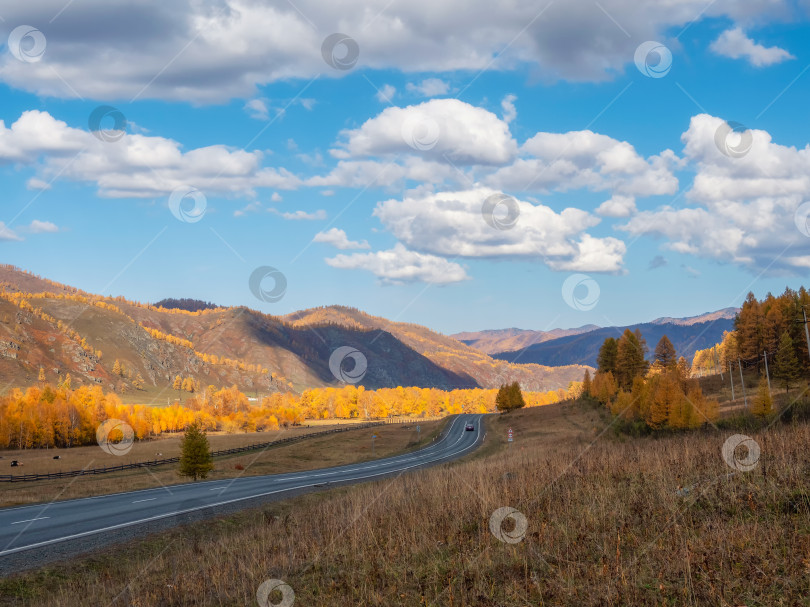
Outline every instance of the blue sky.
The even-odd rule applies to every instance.
[[[803,284],[810,267],[806,221],[810,187],[808,99],[810,88],[807,5],[776,1],[710,4],[688,0],[644,8],[620,0],[542,5],[516,1],[507,12],[489,4],[409,2],[263,3],[246,1],[112,4],[88,2],[46,2],[0,10],[0,96],[0,170],[4,187],[0,229],[2,261],[83,289],[150,302],[166,297],[192,297],[280,314],[318,305],[340,304],[447,332],[509,327],[540,328],[639,323],[661,316],[687,316],[739,304],[750,289],[760,296]],[[260,301],[248,286],[252,271],[269,265],[283,272],[288,286],[279,302]],[[99,106],[114,107],[97,126],[89,122]],[[124,130],[112,130],[117,111],[127,120]],[[329,50],[330,34],[349,42]],[[483,217],[496,201],[494,220]]]

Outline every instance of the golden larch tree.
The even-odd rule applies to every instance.
[[[751,409],[751,413],[759,417],[765,418],[773,411],[773,402],[767,382],[767,378],[763,376],[759,383],[756,395],[753,401]]]

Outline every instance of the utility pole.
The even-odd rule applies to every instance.
[[[810,356],[810,332],[808,329],[808,321],[806,311],[804,306],[802,306],[803,317],[803,321],[808,349],[808,353]]]
[[[723,371],[724,371],[723,367],[720,363],[720,357],[717,351],[717,347],[715,344],[714,348],[715,364],[715,370],[717,374],[719,368],[719,373],[721,376],[721,382],[723,379]]]
[[[771,390],[770,380],[769,375],[767,357],[767,351],[764,352],[765,363],[766,375],[768,386],[769,395],[772,397]]]
[[[729,373],[731,385],[732,396],[732,400],[735,400],[734,390],[733,381],[733,376],[731,363],[729,360]]]
[[[741,364],[741,360],[738,356],[738,362],[741,379],[743,395],[744,397],[744,401],[746,409],[748,409],[747,396],[745,391],[744,380]]]

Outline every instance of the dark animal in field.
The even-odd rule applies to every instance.
[[[61,456],[57,455],[58,456],[53,456],[54,461],[55,460],[57,460],[61,459]]]
[[[24,464],[20,461],[16,460],[12,460],[11,463],[11,467],[23,466],[22,465]]]

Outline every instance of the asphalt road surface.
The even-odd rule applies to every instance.
[[[118,530],[176,517],[179,525],[181,515],[199,510],[243,502],[245,506],[256,502],[256,498],[265,498],[269,501],[299,494],[303,491],[325,489],[334,486],[381,479],[412,470],[453,460],[471,452],[480,444],[483,434],[482,415],[461,415],[454,418],[434,443],[416,452],[363,463],[296,473],[245,477],[216,481],[198,482],[151,489],[13,508],[0,509],[0,570],[5,557],[20,556],[20,553],[103,534],[113,534]],[[467,423],[474,424],[474,431],[464,430]],[[3,489],[11,489],[10,484],[4,484]]]

